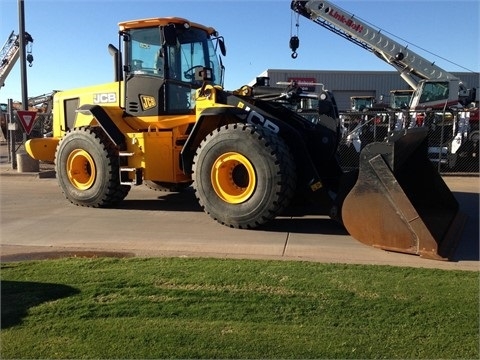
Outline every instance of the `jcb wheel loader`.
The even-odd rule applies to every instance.
[[[421,128],[398,134],[386,143],[374,144],[361,153],[362,162],[358,171],[343,173],[337,160],[337,147],[340,137],[340,126],[337,107],[333,95],[325,89],[316,95],[318,115],[313,122],[294,110],[301,100],[315,95],[303,93],[298,83],[273,88],[261,82],[232,91],[223,90],[223,65],[217,52],[226,53],[224,42],[214,29],[179,18],[154,18],[119,23],[119,47],[108,45],[114,60],[115,82],[60,92],[53,96],[53,137],[31,139],[25,145],[31,157],[45,161],[54,161],[59,184],[66,198],[77,206],[110,207],[123,200],[131,187],[143,183],[156,190],[179,190],[192,185],[199,203],[208,214],[220,223],[233,228],[256,228],[275,218],[297,197],[313,199],[331,207],[331,216],[342,223],[356,239],[366,244],[384,249],[415,254],[431,259],[447,259],[458,236],[448,236],[459,222],[458,204],[430,163],[424,148],[426,134]],[[418,188],[417,183],[428,184]]]

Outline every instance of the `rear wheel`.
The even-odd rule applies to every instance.
[[[237,228],[254,228],[267,222],[280,213],[289,203],[294,193],[296,183],[295,166],[289,150],[281,138],[265,129],[243,124],[230,124],[220,128],[208,135],[200,145],[194,158],[193,173],[193,185],[199,203],[209,215],[222,224]]]
[[[66,198],[75,205],[93,207],[108,207],[116,204],[125,198],[130,190],[130,186],[120,185],[119,172],[119,163],[114,146],[100,129],[83,127],[69,131],[58,145],[55,158],[55,165],[58,182]]]

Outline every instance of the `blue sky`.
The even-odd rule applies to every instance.
[[[117,44],[118,22],[149,17],[178,16],[216,28],[225,38],[227,47],[225,88],[235,89],[249,82],[266,69],[347,70],[367,70],[384,71],[393,69],[370,53],[333,34],[305,18],[300,18],[299,36],[300,42],[297,59],[292,59],[288,44],[292,32],[296,33],[290,10],[290,0],[138,0],[24,0],[26,31],[33,36],[33,66],[27,68],[28,96],[36,96],[55,90],[63,90],[107,82],[113,79],[113,62],[107,51],[108,43]],[[333,0],[335,4],[358,17],[403,39],[411,43],[410,48],[448,71],[480,71],[479,26],[480,0],[382,0]],[[0,47],[4,43],[12,30],[18,33],[18,0],[0,0]],[[0,103],[10,98],[21,101],[20,68],[17,64],[0,90]],[[426,53],[415,45],[432,52]]]

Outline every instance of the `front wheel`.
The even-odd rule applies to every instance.
[[[100,129],[83,127],[70,130],[59,143],[56,152],[55,165],[58,182],[66,198],[75,205],[93,207],[106,207],[114,205],[124,199],[130,190],[130,186],[120,184],[118,156],[113,145]]]
[[[271,220],[283,210],[290,202],[295,191],[296,179],[294,162],[289,150],[283,140],[277,135],[265,129],[245,124],[229,124],[218,129],[207,136],[200,145],[194,157],[193,172],[193,185],[198,201],[205,211],[213,218],[224,225],[236,228],[255,228]]]

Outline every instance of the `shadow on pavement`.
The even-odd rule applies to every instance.
[[[328,217],[328,209],[321,204],[315,205],[308,204],[303,206],[297,205],[287,208],[282,215],[258,229],[262,231],[279,232],[285,232],[303,234],[349,235],[343,226]],[[480,261],[479,236],[479,193],[452,192],[459,203],[461,211],[467,215],[467,220],[462,232],[462,236],[450,261]],[[155,199],[143,200],[125,200],[115,208],[124,210],[173,211],[201,212],[202,210],[197,201],[193,189],[175,193],[167,193]],[[318,216],[315,218],[306,216]]]
[[[349,235],[345,228],[341,225],[333,220],[328,218],[308,218],[302,217],[286,218],[279,217],[261,227],[258,230],[274,232],[286,232],[296,234],[311,234],[334,235]]]
[[[462,237],[453,256],[452,261],[461,261],[459,260],[468,261],[480,261],[479,232],[479,228],[480,224],[479,219],[479,209],[480,201],[479,203],[480,193],[453,192],[453,194],[459,203],[460,205],[460,210],[467,215],[467,220],[463,230]]]
[[[120,209],[139,210],[145,210],[149,211],[153,210],[174,211],[197,212],[203,211],[196,199],[194,192],[189,190],[186,190],[181,192],[177,192],[167,193],[155,199],[125,199],[114,208]]]

